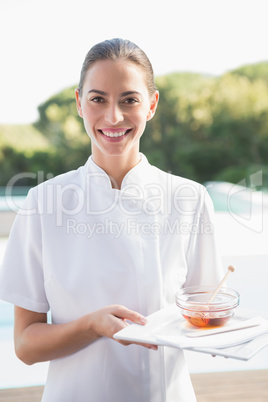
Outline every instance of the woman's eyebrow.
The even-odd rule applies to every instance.
[[[88,91],[88,94],[94,92],[92,93],[96,93],[100,95],[106,96],[110,95],[107,92],[95,89],[92,89]],[[141,93],[137,91],[126,91],[122,93],[121,96],[137,95],[141,95]]]
[[[136,95],[141,95],[141,93],[137,91],[125,91],[127,92],[123,92],[121,95],[121,96]]]
[[[94,89],[92,89],[88,91],[88,94],[93,92],[101,95],[106,96],[109,94],[105,92],[100,90]]]

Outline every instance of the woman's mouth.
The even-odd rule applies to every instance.
[[[130,132],[133,129],[127,129],[123,128],[125,129],[105,129],[99,130],[101,133],[107,137],[114,138],[121,137]]]

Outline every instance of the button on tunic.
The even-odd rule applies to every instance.
[[[30,190],[24,205],[18,214],[12,229],[0,274],[0,298],[26,309],[44,313],[51,310],[53,324],[66,323],[110,304],[121,304],[146,316],[174,302],[174,294],[183,286],[202,284],[211,285],[217,284],[221,278],[222,272],[215,244],[212,202],[203,186],[192,181],[166,173],[150,165],[143,154],[140,161],[125,177],[120,190],[112,188],[108,175],[89,158],[85,165],[76,170],[56,177]],[[102,337],[81,350],[68,356],[51,361],[42,402],[166,402],[191,402],[196,401],[185,362],[183,352],[178,349],[162,347],[156,352],[136,345],[124,346],[113,340]]]

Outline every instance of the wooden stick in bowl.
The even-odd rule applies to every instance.
[[[228,270],[224,277],[212,295],[208,302],[209,303],[213,302],[213,301],[217,295],[224,283],[227,279],[230,273],[235,271],[235,268],[234,267],[230,265],[228,268]]]

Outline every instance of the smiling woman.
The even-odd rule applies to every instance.
[[[14,334],[16,355],[27,364],[51,360],[42,402],[87,402],[91,401],[146,402],[173,401],[192,402],[196,400],[182,350],[158,347],[147,343],[138,344],[119,340],[114,340],[114,334],[127,326],[129,321],[146,326],[146,316],[174,302],[175,293],[183,286],[198,285],[216,285],[222,277],[221,266],[216,247],[213,230],[202,230],[207,227],[213,228],[213,204],[203,185],[169,174],[149,164],[145,156],[139,152],[139,143],[147,122],[155,115],[159,96],[154,84],[152,67],[147,57],[139,47],[126,40],[114,39],[97,44],[90,50],[83,65],[79,87],[76,91],[77,110],[91,139],[92,153],[85,165],[74,171],[58,176],[31,189],[17,216],[9,239],[0,274],[0,298],[15,305],[15,327]],[[46,317],[50,310],[52,323]]]
[[[139,151],[139,140],[144,131],[146,122],[152,118],[156,110],[158,99],[158,92],[156,91],[150,96],[147,86],[145,74],[141,67],[128,60],[120,59],[116,60],[103,60],[93,63],[85,76],[82,90],[76,89],[77,106],[79,114],[84,120],[86,130],[91,140],[93,157],[95,162],[114,178],[120,188],[123,178],[129,169],[133,168],[140,160]]]

